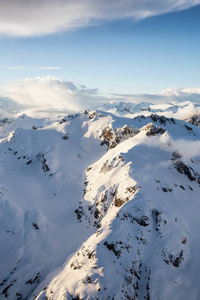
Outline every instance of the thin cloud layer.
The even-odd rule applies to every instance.
[[[163,103],[165,103],[171,101],[182,101],[184,100],[189,101],[200,102],[200,87],[186,88],[170,87],[158,93],[152,94],[109,94],[120,101],[125,100],[125,101],[138,103],[142,102]]]
[[[44,1],[36,0],[32,1],[22,0],[10,0],[8,1],[0,0],[0,35],[19,36],[33,36],[44,35],[79,27],[98,24],[104,20],[114,20],[127,18],[131,18],[135,20],[143,19],[152,16],[159,15],[164,13],[177,11],[187,9],[193,6],[200,4],[200,0],[167,0],[163,1],[157,0],[93,0],[42,0]]]
[[[12,66],[4,65],[0,65],[1,70],[2,69],[13,70],[26,70],[35,71],[42,70],[40,71],[47,70],[45,71],[59,70],[62,68],[58,66],[38,66],[34,67],[20,66]]]

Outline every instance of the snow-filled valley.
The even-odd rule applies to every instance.
[[[13,121],[1,123],[0,134],[0,299],[26,300],[97,299],[122,299],[141,300],[174,299],[178,300],[187,299],[195,300],[200,299],[199,274],[200,260],[200,237],[199,233],[200,217],[200,137],[199,116],[194,116],[193,111],[186,117],[187,110],[191,108],[191,104],[186,102],[159,106],[149,104],[135,105],[115,103],[106,106],[100,110],[67,115],[56,119],[47,119],[31,118],[24,113]]]

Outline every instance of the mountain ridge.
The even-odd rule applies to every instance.
[[[198,299],[200,292],[198,285],[199,248],[198,225],[200,175],[200,162],[199,149],[200,128],[184,121],[154,114],[137,116],[130,118],[103,111],[86,112],[67,116],[59,120],[35,119],[23,115],[12,123],[2,125],[0,133],[0,144],[1,158],[0,162],[1,180],[0,184],[1,222],[0,236],[4,242],[1,248],[0,293],[2,299],[143,299],[182,299],[187,298]],[[197,149],[190,149],[191,145]]]

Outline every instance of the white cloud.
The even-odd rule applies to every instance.
[[[50,76],[44,77],[29,78],[8,84],[6,87],[6,91],[8,96],[19,104],[25,107],[38,108],[51,108],[57,110],[63,110],[76,111],[81,109],[81,105],[79,99],[79,94],[75,85],[71,82],[65,82],[55,77]]]
[[[189,101],[185,101],[181,102],[174,102],[170,104],[169,102],[168,107],[166,110],[160,110],[162,111],[157,113],[160,115],[162,115],[162,114],[169,118],[174,118],[182,120],[186,120],[190,118],[195,115],[200,115],[200,109],[199,105],[197,108],[196,104]],[[154,108],[154,104],[150,107]]]
[[[180,107],[177,112],[173,114],[174,119],[175,118],[184,120],[190,118],[195,115],[198,114],[200,114],[200,110],[199,106],[197,109],[194,104],[190,102],[191,103],[185,103],[187,104],[183,107]]]
[[[159,93],[159,95],[163,96],[172,97],[187,97],[189,95],[200,95],[200,87],[186,88],[171,87],[169,88],[168,88]]]
[[[163,99],[167,99],[167,98],[171,101],[182,101],[184,100],[189,101],[200,102],[200,87],[186,88],[170,87],[157,94],[157,96],[163,98]]]
[[[0,99],[0,108],[5,101],[3,99],[10,99],[12,106],[11,104],[8,110],[12,111],[13,102],[17,108],[19,113],[24,112],[32,116],[35,115],[41,115],[41,111],[44,115],[45,112],[66,113],[81,111],[85,109],[90,107],[90,105],[98,105],[97,103],[101,104],[101,101],[106,101],[106,97],[103,97],[103,95],[99,94],[97,89],[90,89],[84,86],[76,86],[73,82],[69,81],[64,81],[54,76],[43,77],[29,78],[10,83],[6,85]],[[8,104],[10,102],[7,100]],[[16,113],[16,108],[14,112]]]
[[[179,139],[174,141],[173,144],[176,149],[182,156],[186,161],[190,159],[198,156],[199,158],[200,154],[200,141],[193,141],[189,140]]]
[[[159,0],[75,0],[36,0],[32,1],[22,0],[10,0],[8,1],[0,0],[0,34],[14,36],[26,36],[43,35],[79,27],[86,26],[93,24],[97,24],[104,20],[113,20],[127,18],[132,18],[136,20],[143,19],[147,17],[180,10],[186,9],[196,5],[200,4],[200,0],[167,0],[163,1]]]

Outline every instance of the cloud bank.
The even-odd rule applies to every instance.
[[[32,1],[22,0],[7,0],[9,1],[0,0],[0,35],[18,36],[22,37],[44,35],[90,25],[98,24],[105,20],[115,20],[127,18],[131,18],[135,20],[140,20],[148,17],[181,10],[187,9],[193,6],[200,4],[200,0],[167,0],[163,1],[157,0],[75,0],[36,0]]]
[[[137,103],[144,102],[159,103],[163,103],[177,101],[187,101],[200,102],[200,87],[186,88],[170,87],[160,92],[153,94],[117,94],[113,93],[109,95],[116,99],[120,101],[132,102]]]
[[[0,96],[0,110],[12,114],[25,112],[31,116],[33,116],[34,111],[36,116],[40,112],[46,114],[47,110],[56,113],[68,113],[82,111],[88,108],[91,110],[101,108],[104,104],[108,104],[111,109],[116,107],[116,103],[120,102],[134,104],[136,107],[138,103],[144,102],[143,106],[151,109],[148,113],[152,111],[165,114],[168,117],[173,117],[183,119],[189,118],[195,114],[200,114],[200,107],[195,103],[200,103],[200,87],[192,88],[169,88],[157,94],[134,94],[130,95],[118,94],[101,94],[98,89],[92,89],[82,85],[77,85],[70,81],[64,81],[54,76],[48,76],[44,77],[29,78],[10,83],[5,86],[3,91]],[[179,101],[178,105],[175,104]]]
[[[95,105],[95,103],[99,103],[99,104],[107,99],[100,94],[99,94],[97,89],[90,89],[84,86],[79,86],[70,81],[64,81],[54,76],[43,77],[29,78],[10,83],[5,86],[4,90],[0,96],[0,109],[5,113],[6,109],[9,114],[13,112],[14,114],[24,112],[31,116],[36,115],[41,115],[42,111],[44,115],[48,112],[57,113],[69,113],[78,112]]]

